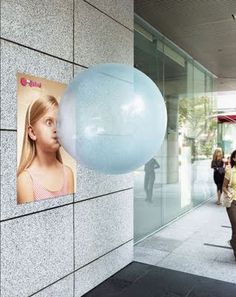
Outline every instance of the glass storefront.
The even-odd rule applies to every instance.
[[[216,112],[218,121],[217,130],[218,133],[217,138],[217,146],[223,148],[225,158],[231,155],[231,153],[235,150],[236,146],[236,131],[235,127],[236,123],[236,110],[235,103],[236,91],[221,91],[217,93],[217,110]]]
[[[162,93],[166,103],[168,118],[167,129],[165,139],[160,149],[147,164],[134,172],[135,179],[134,190],[134,232],[136,242],[148,235],[195,206],[210,198],[216,192],[212,177],[213,173],[210,167],[213,147],[217,144],[217,123],[212,115],[215,108],[215,100],[213,94],[214,76],[195,61],[188,55],[136,15],[135,19],[134,56],[135,67],[145,73],[155,82]]]

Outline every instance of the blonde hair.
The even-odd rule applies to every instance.
[[[213,161],[216,161],[217,159],[218,152],[219,153],[221,153],[223,158],[223,152],[221,148],[216,148],[213,155]]]
[[[17,176],[19,176],[21,172],[22,172],[31,165],[36,153],[36,149],[35,142],[29,137],[28,130],[29,127],[34,125],[40,118],[46,114],[49,109],[53,106],[58,107],[58,103],[55,97],[48,95],[44,95],[39,98],[31,103],[28,108],[26,113],[25,122],[25,127],[24,131],[23,144],[22,148],[21,157],[19,165],[17,172]],[[59,149],[56,153],[56,157],[58,161],[62,163],[62,160],[61,155]]]

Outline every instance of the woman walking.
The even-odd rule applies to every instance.
[[[235,259],[236,261],[236,150],[234,150],[231,155],[230,160],[230,166],[227,167],[226,170],[223,186],[223,190],[226,195],[229,190],[229,187],[233,189],[234,194],[233,195],[233,200],[231,204],[231,206],[226,208],[229,219],[231,224],[232,230],[232,237],[230,241],[230,244],[234,252]]]
[[[221,197],[225,171],[223,159],[223,154],[221,149],[219,148],[217,148],[214,153],[213,156],[211,164],[211,168],[215,169],[214,170],[214,176],[213,174],[214,181],[217,187],[217,199],[216,204],[219,205],[221,204],[221,200],[220,202]]]

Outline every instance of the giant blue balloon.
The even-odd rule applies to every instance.
[[[157,151],[160,147],[164,138],[166,127],[167,117],[165,104],[162,96],[158,88],[150,78],[140,71],[128,65],[122,64],[99,64],[81,72],[71,82],[65,92],[59,106],[57,133],[60,142],[65,149],[70,154],[83,165],[89,168],[108,174],[120,174],[130,172],[147,162]]]

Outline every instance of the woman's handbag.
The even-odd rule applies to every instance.
[[[235,194],[235,190],[231,187],[232,179],[232,168],[230,171],[230,180],[227,188],[227,192],[223,192],[223,198],[222,205],[226,207],[227,208],[231,207],[231,204],[233,200],[233,198]]]
[[[223,198],[222,205],[227,208],[231,207],[231,203],[232,203],[235,192],[233,188],[229,187],[228,188],[227,193],[225,193],[223,194]]]
[[[225,174],[225,168],[223,167],[219,167],[218,170],[219,174]]]

